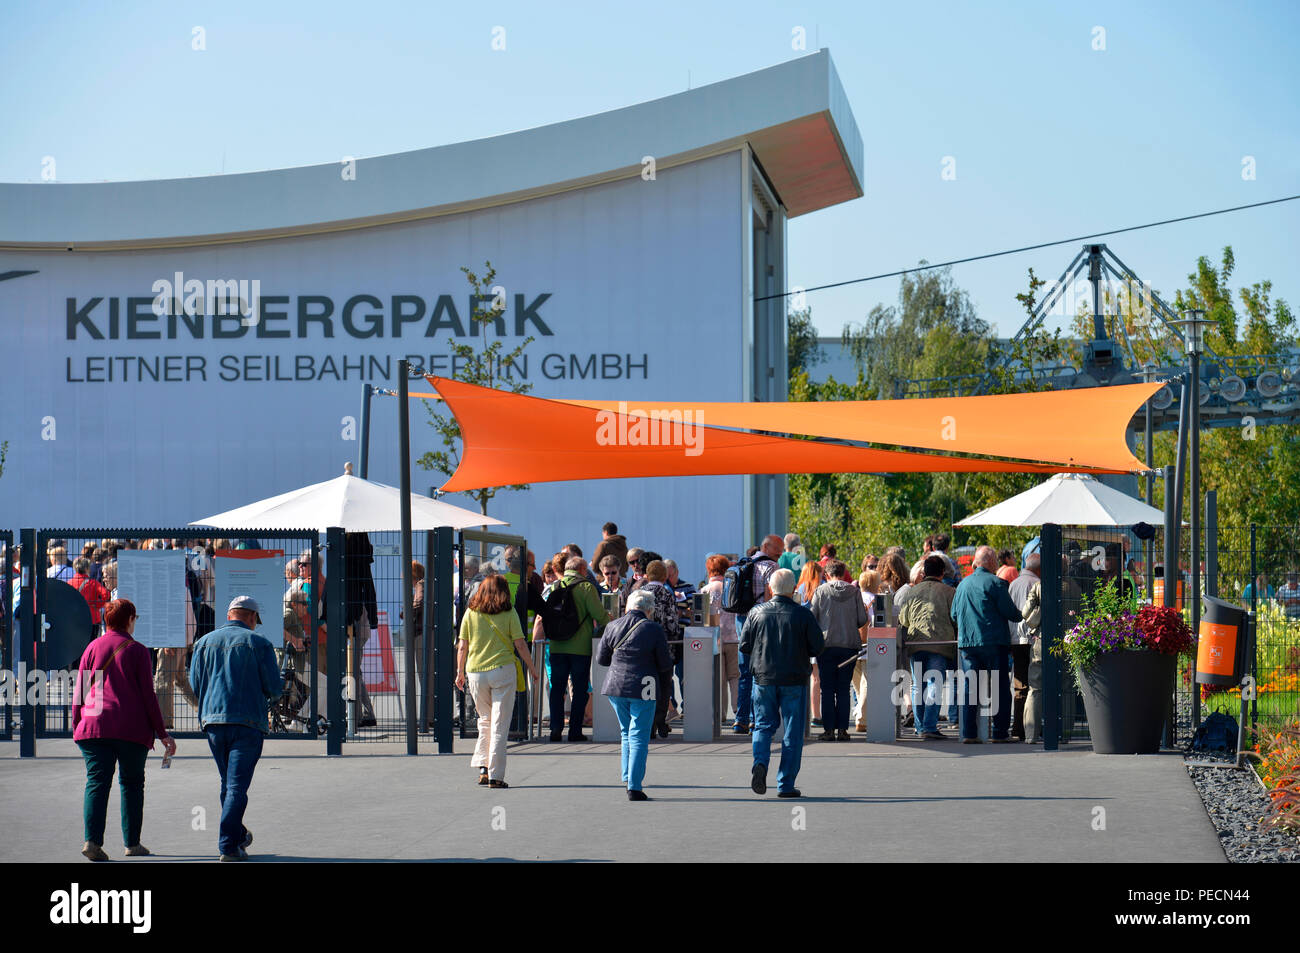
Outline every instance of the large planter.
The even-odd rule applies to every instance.
[[[1151,754],[1159,751],[1163,726],[1169,710],[1177,662],[1177,655],[1148,651],[1124,650],[1099,654],[1091,670],[1077,672],[1077,680],[1084,702],[1094,752],[1102,754]]]

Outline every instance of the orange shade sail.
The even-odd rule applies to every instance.
[[[1128,448],[1124,434],[1133,416],[1164,383],[1158,382],[1020,394],[868,401],[730,403],[726,402],[676,403],[597,401],[566,401],[580,406],[636,414],[694,411],[692,419],[711,425],[775,433],[793,433],[856,441],[1059,463],[1071,466],[1122,472],[1144,472],[1148,469]]]
[[[442,488],[447,493],[496,486],[571,480],[734,474],[857,472],[1060,472],[1060,465],[977,459],[855,447],[747,433],[701,426],[684,417],[670,421],[495,390],[439,377],[428,378],[459,422],[464,441],[459,467]]]

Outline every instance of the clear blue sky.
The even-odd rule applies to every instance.
[[[8,3],[0,7],[0,98],[6,110],[0,141],[0,181],[39,181],[44,156],[55,157],[58,181],[76,182],[204,175],[337,161],[343,155],[378,155],[487,136],[616,108],[765,67],[793,56],[792,30],[805,27],[808,49],[830,48],[865,141],[865,198],[794,220],[790,233],[790,283],[805,286],[1023,245],[1300,192],[1300,71],[1293,43],[1300,34],[1300,6],[1293,2],[1170,3],[579,3],[221,2]],[[1300,306],[1300,202],[1116,237],[1110,247],[1158,289],[1172,295],[1199,256],[1233,245],[1239,263],[1234,285],[1272,278],[1276,295]],[[1022,321],[1014,298],[1031,264],[1042,277],[1056,277],[1078,249],[1069,246],[955,268],[954,279],[971,293],[982,316],[1010,334]],[[808,296],[818,328],[829,334],[897,294],[897,278]],[[943,157],[956,158],[956,181],[940,179]],[[493,27],[505,27],[506,50],[491,50]],[[1255,157],[1256,180],[1242,180],[1243,156]],[[191,49],[195,26],[205,29],[206,51]],[[1105,28],[1105,51],[1093,50],[1095,26]]]

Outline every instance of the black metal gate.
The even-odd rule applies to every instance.
[[[189,656],[194,642],[225,622],[227,606],[216,604],[215,558],[275,557],[283,574],[283,587],[272,587],[262,607],[263,626],[285,668],[286,692],[271,710],[271,738],[319,739],[323,724],[321,700],[327,688],[322,670],[321,613],[325,593],[313,591],[313,583],[322,577],[317,533],[312,530],[239,530],[237,538],[214,537],[211,530],[184,528],[45,529],[35,533],[35,552],[24,562],[33,568],[35,605],[34,667],[44,673],[45,691],[34,711],[35,737],[71,737],[72,688],[81,654],[90,641],[103,631],[103,608],[118,590],[118,556],[123,551],[146,550],[183,551],[183,586],[177,588],[175,611],[184,619],[183,630],[168,631],[165,641],[149,646],[154,666],[154,685],[165,722],[175,737],[202,737],[196,699],[188,679]],[[300,652],[289,641],[290,630],[304,641]]]
[[[19,588],[20,568],[14,549],[12,530],[0,530],[0,678],[4,678],[4,684],[0,688],[0,706],[3,710],[0,720],[0,740],[12,740],[15,718],[13,707],[21,692],[26,690],[25,679],[19,680],[15,661],[14,624],[14,608]]]

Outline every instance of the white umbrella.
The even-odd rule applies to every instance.
[[[1061,473],[1055,475],[1044,483],[965,518],[953,526],[995,525],[1006,526],[1038,526],[1047,523],[1069,526],[1129,526],[1142,522],[1156,526],[1163,525],[1164,515],[1162,511],[1106,485],[1086,474]]]
[[[398,531],[400,527],[401,491],[397,488],[354,477],[348,463],[344,475],[195,521],[189,525],[233,529],[284,529],[340,527],[349,532]],[[412,530],[421,531],[442,527],[463,529],[486,525],[509,525],[504,521],[446,503],[411,493]]]

